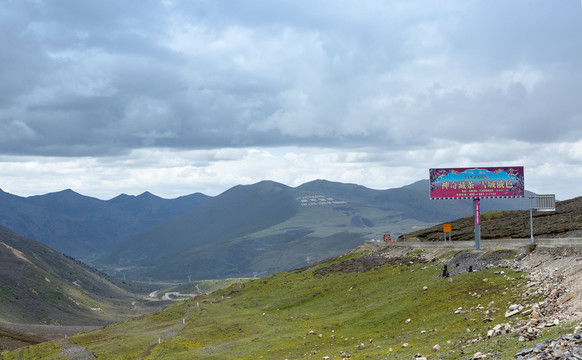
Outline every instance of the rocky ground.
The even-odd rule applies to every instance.
[[[510,305],[505,312],[507,323],[497,325],[488,332],[487,337],[491,338],[503,334],[512,334],[524,342],[525,349],[514,355],[516,359],[540,360],[559,359],[582,359],[582,327],[577,327],[573,333],[544,343],[534,343],[544,328],[556,326],[562,323],[579,323],[582,319],[582,249],[565,248],[549,249],[538,248],[533,251],[521,254],[511,260],[502,259],[507,255],[504,251],[491,252],[485,256],[478,252],[462,252],[447,263],[452,276],[457,273],[480,269],[493,266],[511,267],[529,274],[525,276],[528,280],[528,290],[522,295],[523,303]],[[477,359],[494,358],[493,354],[475,353],[472,358]],[[529,299],[541,294],[544,300],[532,304]],[[525,320],[511,321],[518,314],[525,316]],[[507,276],[500,270],[499,275]]]
[[[573,333],[544,343],[537,343],[536,341],[543,329],[566,323],[582,324],[582,249],[572,248],[541,248],[532,249],[523,249],[516,258],[512,250],[482,251],[460,251],[449,261],[442,265],[447,265],[446,270],[451,277],[467,271],[478,271],[488,267],[500,267],[498,275],[505,276],[503,268],[513,268],[521,271],[528,280],[528,290],[523,293],[521,303],[510,305],[504,312],[507,322],[493,327],[486,336],[490,338],[504,334],[511,334],[523,341],[524,349],[515,355],[515,359],[541,360],[558,359],[582,359],[582,326],[577,327]],[[450,248],[424,248],[421,255],[428,259],[438,258],[447,252],[454,251]],[[405,259],[407,254],[415,249],[404,247],[389,247],[383,250],[396,258]],[[478,352],[468,359],[494,359],[496,354],[482,353]],[[541,294],[544,300],[537,302],[530,301]],[[359,250],[380,250],[369,244],[370,248]],[[525,320],[517,321],[518,315]],[[419,355],[418,359],[422,360],[423,356]]]
[[[580,322],[582,318],[582,282],[580,278],[582,274],[582,249],[562,248],[560,249],[537,249],[519,260],[515,261],[512,265],[530,272],[530,281],[532,292],[541,291],[545,297],[544,301],[533,305],[529,321],[515,331],[520,331],[524,339],[535,341],[535,337],[543,327],[554,326],[562,322]],[[582,359],[582,328],[577,327],[573,333],[545,343],[539,343],[516,354],[515,359]]]

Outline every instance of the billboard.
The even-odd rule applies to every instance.
[[[524,169],[521,165],[512,167],[494,167],[472,168],[450,168],[430,169],[430,199],[454,199],[495,198],[519,198],[524,197]]]

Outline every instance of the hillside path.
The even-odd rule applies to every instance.
[[[154,348],[161,343],[162,339],[168,338],[176,335],[178,331],[186,327],[186,322],[191,319],[195,307],[199,306],[193,306],[184,317],[181,321],[171,327],[166,329],[164,333],[161,334],[157,340],[150,344],[150,346],[143,352],[139,355],[138,360],[142,360],[149,356]]]

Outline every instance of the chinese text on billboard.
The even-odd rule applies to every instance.
[[[515,198],[524,197],[524,172],[523,167],[487,167],[483,168],[452,168],[430,169],[430,199],[460,199],[483,198]]]

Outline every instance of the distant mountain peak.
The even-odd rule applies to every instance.
[[[48,193],[45,195],[37,195],[29,197],[31,198],[40,198],[44,197],[55,198],[74,198],[72,197],[78,198],[76,197],[83,198],[90,198],[88,197],[83,195],[74,191],[74,190],[73,190],[69,188],[63,190],[54,192]]]
[[[136,197],[141,198],[159,198],[159,196],[155,195],[148,191],[146,191]]]

